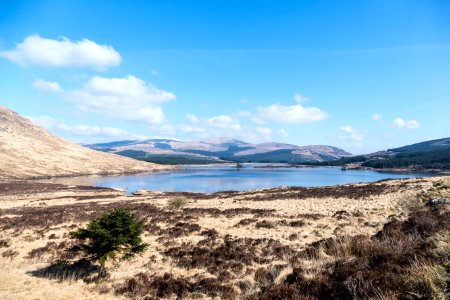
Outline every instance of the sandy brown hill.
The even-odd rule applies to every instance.
[[[170,167],[144,162],[112,154],[95,151],[62,139],[37,126],[27,119],[4,107],[0,106],[0,178],[25,178],[51,176],[66,176],[94,174],[114,174],[133,173],[162,170]]]

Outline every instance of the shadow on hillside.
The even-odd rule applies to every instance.
[[[43,278],[55,279],[61,282],[63,281],[74,280],[82,279],[84,281],[89,282],[95,279],[98,276],[92,276],[99,274],[100,267],[84,259],[72,263],[65,261],[59,261],[48,266],[43,268],[28,272],[28,274],[36,277]]]

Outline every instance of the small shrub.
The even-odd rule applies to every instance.
[[[80,241],[81,243],[70,248],[69,251],[73,253],[82,252],[88,260],[100,262],[100,267],[99,277],[106,275],[105,264],[108,258],[114,259],[120,254],[122,259],[128,259],[132,257],[136,254],[144,252],[148,245],[142,242],[141,236],[143,229],[144,220],[139,220],[127,210],[118,208],[111,211],[105,214],[101,217],[90,222],[87,227],[70,233],[71,237]]]
[[[10,245],[8,240],[3,239],[1,240],[0,241],[0,248],[8,248]]]
[[[296,240],[298,238],[298,234],[294,233],[292,234],[290,234],[288,238],[290,241]]]
[[[207,229],[203,231],[200,234],[209,238],[213,239],[217,238],[218,235],[218,231],[215,229]]]
[[[52,259],[53,258],[57,257],[58,258],[65,258],[67,254],[67,253],[63,251],[68,245],[66,241],[64,241],[58,244],[57,243],[52,241],[53,242],[47,242],[46,246],[36,248],[31,250],[26,257],[28,259],[40,260],[41,259],[46,255],[50,255]]]
[[[296,220],[298,221],[293,221],[289,222],[289,226],[294,227],[301,227],[305,225],[305,222],[301,220]]]
[[[276,227],[276,225],[272,222],[266,220],[262,220],[262,221],[256,223],[255,226],[257,228],[264,228],[271,229]]]
[[[2,257],[4,258],[8,258],[12,259],[13,258],[19,254],[17,251],[13,251],[12,249],[9,249],[7,250],[2,253]]]
[[[245,226],[257,221],[257,219],[245,218],[243,219],[242,219],[235,225],[236,227],[241,226]]]
[[[167,208],[171,210],[174,210],[183,208],[187,204],[187,200],[185,198],[181,197],[174,197],[176,198],[172,198],[167,201]]]

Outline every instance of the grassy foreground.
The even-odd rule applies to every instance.
[[[394,180],[373,183],[314,188],[283,188],[242,192],[224,192],[213,194],[143,192],[138,196],[128,197],[115,190],[31,182],[0,182],[0,299],[211,299],[444,299],[448,298],[450,241],[450,211],[448,205],[425,206],[429,200],[437,198],[450,198],[450,182],[446,177],[439,178]],[[68,256],[66,250],[73,242],[67,234],[113,208],[127,208],[140,218],[146,219],[143,240],[150,245],[145,253],[128,261],[111,262],[108,266],[110,276],[97,280],[98,265]]]

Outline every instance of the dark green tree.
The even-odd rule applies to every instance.
[[[143,253],[148,246],[148,244],[142,242],[141,236],[143,229],[143,225],[144,221],[137,218],[127,210],[118,208],[110,211],[99,218],[91,221],[86,228],[81,228],[70,233],[71,238],[77,239],[81,242],[70,248],[69,251],[75,254],[82,253],[86,259],[93,261],[98,261],[100,265],[99,277],[105,276],[106,272],[105,264],[108,259],[128,259],[137,254]]]

